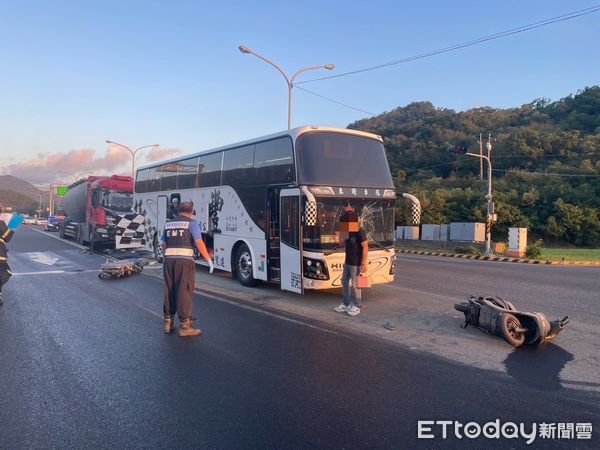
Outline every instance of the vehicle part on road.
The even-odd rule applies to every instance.
[[[515,347],[519,347],[524,344],[537,345],[555,338],[569,321],[567,315],[561,320],[549,321],[543,313],[537,312],[522,312],[517,310],[512,303],[499,297],[480,297],[470,296],[467,302],[454,304],[455,309],[464,313],[465,317],[464,329],[471,323],[484,331],[504,338],[507,342]]]
[[[383,325],[386,329],[390,330],[394,330],[396,329],[396,325],[392,322],[391,321],[388,321]]]
[[[136,273],[141,273],[143,269],[143,262],[139,259],[127,259],[119,261],[111,262],[108,261],[101,266],[101,271],[97,276],[102,279],[127,277]]]

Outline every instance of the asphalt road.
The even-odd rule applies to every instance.
[[[185,339],[162,334],[161,306],[163,285],[159,278],[143,275],[120,280],[98,280],[97,269],[104,259],[32,230],[19,230],[9,245],[13,277],[3,290],[6,302],[0,309],[0,448],[368,448],[526,447],[525,440],[441,439],[441,429],[436,429],[437,439],[417,441],[417,420],[477,421],[480,425],[496,419],[518,423],[563,422],[593,423],[593,441],[558,439],[542,442],[539,436],[533,445],[571,448],[596,447],[600,414],[598,393],[557,386],[557,361],[570,358],[560,347],[550,347],[553,362],[542,383],[525,383],[531,363],[516,355],[509,364],[522,380],[497,371],[475,368],[358,333],[347,332],[315,321],[238,304],[235,299],[198,296],[194,308],[204,335]],[[541,376],[538,369],[531,376]]]

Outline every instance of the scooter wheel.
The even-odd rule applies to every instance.
[[[525,336],[523,332],[517,331],[522,328],[521,324],[517,317],[511,314],[507,313],[503,313],[500,317],[500,326],[503,336],[507,342],[515,347],[519,347],[522,346],[525,340]]]

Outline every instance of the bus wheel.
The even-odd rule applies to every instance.
[[[238,280],[242,285],[250,287],[256,286],[258,284],[258,280],[253,277],[252,260],[251,254],[246,244],[242,244],[238,249],[236,259],[235,273]]]
[[[155,236],[153,244],[154,257],[156,262],[158,263],[162,263],[163,261],[163,254],[161,245],[158,242],[158,240]]]

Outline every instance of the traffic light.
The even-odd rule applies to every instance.
[[[455,154],[466,154],[468,150],[467,149],[466,147],[457,145],[450,149],[450,153]]]

